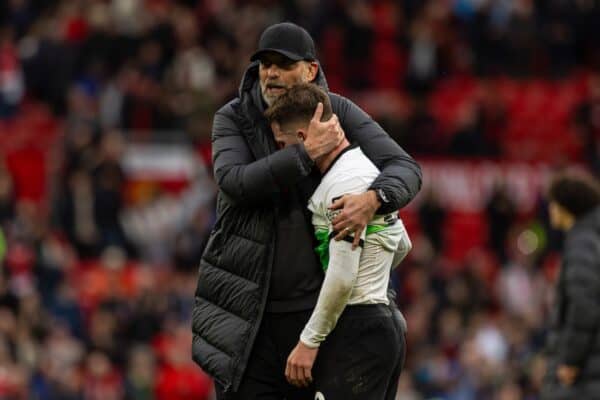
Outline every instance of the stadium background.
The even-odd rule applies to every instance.
[[[600,7],[597,0],[421,0],[393,1],[330,0],[246,1],[222,0],[3,0],[0,6],[0,363],[0,399],[206,399],[211,397],[211,382],[190,360],[189,321],[198,260],[214,217],[213,204],[215,189],[210,170],[210,128],[213,111],[235,95],[241,74],[264,26],[286,19],[302,24],[314,35],[331,90],[349,96],[371,114],[424,167],[425,185],[419,197],[402,213],[415,247],[394,277],[400,304],[409,322],[409,355],[397,399],[536,399],[543,371],[542,349],[553,284],[559,264],[561,235],[549,229],[543,194],[548,175],[555,169],[573,164],[598,171],[600,129]]]

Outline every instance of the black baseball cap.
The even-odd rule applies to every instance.
[[[314,41],[308,32],[303,28],[293,23],[285,22],[269,26],[262,34],[259,41],[258,50],[251,56],[251,62],[260,59],[261,55],[267,52],[276,52],[294,61],[307,60],[316,60],[316,54]]]

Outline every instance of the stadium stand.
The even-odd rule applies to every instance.
[[[543,372],[542,348],[553,283],[559,263],[560,235],[549,228],[542,191],[552,169],[575,163],[600,172],[598,139],[600,135],[600,6],[595,1],[356,0],[11,0],[0,2],[0,324],[0,399],[114,399],[199,400],[212,398],[212,382],[189,358],[189,321],[199,257],[213,220],[214,183],[210,179],[210,128],[213,111],[235,95],[240,76],[264,26],[285,19],[302,24],[314,35],[331,90],[357,101],[425,168],[423,193],[401,213],[413,239],[414,251],[393,276],[409,326],[408,365],[402,377],[397,399],[536,399]]]

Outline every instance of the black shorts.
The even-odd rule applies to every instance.
[[[397,364],[403,356],[404,338],[399,337],[400,333],[395,323],[389,306],[381,304],[375,305],[361,305],[347,306],[334,329],[320,347],[313,371],[316,394],[314,400],[385,400],[390,394],[390,389],[396,387],[400,371]]]

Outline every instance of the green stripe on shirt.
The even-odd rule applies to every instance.
[[[329,235],[329,231],[320,229],[315,231],[315,235],[318,242],[318,244],[315,248],[315,251],[319,257],[320,262],[324,272],[326,271],[328,266],[329,260],[329,244],[331,239]],[[388,227],[384,225],[367,225],[366,230],[366,235],[380,232],[386,229]]]

